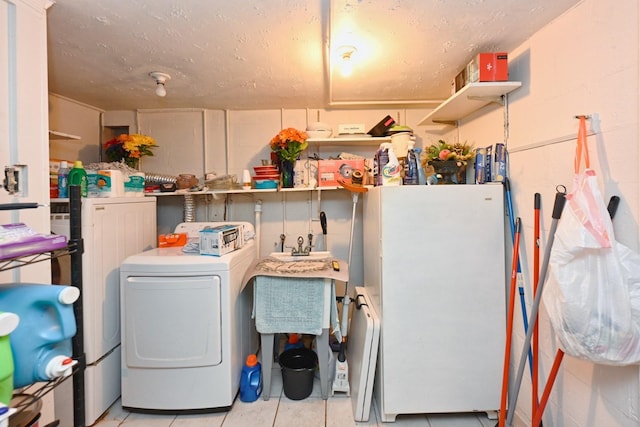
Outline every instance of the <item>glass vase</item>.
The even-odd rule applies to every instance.
[[[286,160],[282,159],[281,162],[281,188],[294,188],[294,171],[295,161]]]
[[[133,169],[140,170],[140,158],[136,158],[128,157],[126,159],[125,157],[125,162],[127,165],[128,166]]]

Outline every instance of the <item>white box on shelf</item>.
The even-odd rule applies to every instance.
[[[338,133],[339,135],[343,135],[348,134],[346,135],[355,134],[364,134],[365,132],[365,125],[363,124],[339,124],[338,127]]]
[[[208,255],[221,256],[241,248],[244,242],[243,229],[242,225],[222,225],[215,227],[207,227],[201,230],[199,234],[200,240],[199,250],[201,255]]]

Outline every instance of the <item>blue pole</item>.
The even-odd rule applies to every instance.
[[[514,243],[515,235],[515,219],[513,209],[509,179],[505,176],[504,180],[504,184],[506,201],[512,240],[512,244]],[[527,333],[529,328],[524,289],[520,280],[519,281],[518,291],[520,298],[520,302],[523,319],[524,332]],[[528,356],[530,372],[531,374],[533,370],[533,366],[532,351],[529,347]],[[518,277],[522,277],[520,260],[520,256],[518,255],[517,273]]]

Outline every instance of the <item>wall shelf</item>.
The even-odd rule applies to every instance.
[[[61,132],[53,130],[49,130],[49,140],[80,140],[81,138],[82,137],[78,136]]]
[[[520,87],[522,82],[509,81],[505,82],[484,82],[470,83],[457,92],[425,117],[417,125],[456,125],[457,121],[467,116],[485,106],[491,103],[496,103],[503,104],[503,96]]]
[[[317,146],[376,146],[383,142],[391,142],[391,137],[353,137],[322,138],[310,138],[306,140],[310,145],[313,144]]]
[[[241,189],[219,190],[194,191],[184,192],[185,191],[171,192],[147,193],[144,196],[166,196],[205,195],[209,194],[214,195],[239,194],[274,193],[297,192],[324,191],[344,190],[344,188],[340,186],[331,186],[329,187],[305,187],[289,188],[267,189],[255,189],[245,190]],[[372,188],[374,186],[366,185],[367,188]]]

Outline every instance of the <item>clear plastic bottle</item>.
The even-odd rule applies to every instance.
[[[426,185],[427,183],[427,179],[425,170],[423,166],[422,165],[421,157],[422,149],[420,148],[414,148],[414,152],[416,159],[417,166],[418,172],[418,185]]]
[[[68,185],[69,169],[68,164],[65,160],[60,162],[60,167],[58,170],[58,198],[68,198]]]
[[[87,174],[83,166],[82,161],[77,160],[69,173],[69,177],[68,179],[69,185],[77,185],[81,187],[81,197],[87,197],[88,193],[88,185]]]
[[[252,402],[258,399],[262,390],[262,384],[261,365],[258,361],[256,354],[250,354],[247,358],[241,373],[240,388],[240,400],[244,402]]]

